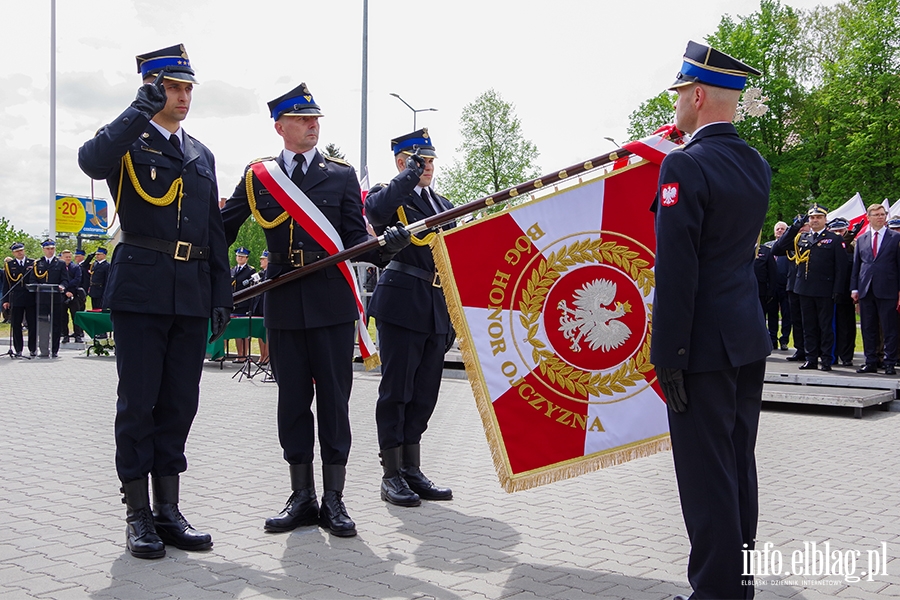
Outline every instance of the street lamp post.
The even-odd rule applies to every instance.
[[[405,105],[413,112],[413,116],[414,122],[413,128],[414,132],[417,128],[416,123],[416,117],[418,112],[436,111],[439,109],[433,108],[415,109],[401,97],[395,93],[390,93],[390,95],[395,97],[399,100]]]

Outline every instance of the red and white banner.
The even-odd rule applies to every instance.
[[[304,230],[308,232],[325,251],[332,255],[344,249],[340,236],[332,224],[301,190],[291,180],[273,159],[251,164],[252,171],[280,205]],[[348,261],[336,264],[354,295],[359,313],[357,324],[357,331],[360,352],[366,369],[373,369],[381,363],[367,327],[367,323],[355,274]]]
[[[633,157],[629,164],[604,175],[497,214],[444,232],[435,239],[434,253],[468,373],[501,483],[507,491],[521,490],[669,449],[666,407],[649,356],[651,334],[655,239],[653,214],[649,210],[656,192],[660,161],[673,147],[648,138],[629,150],[651,154],[653,162]]]

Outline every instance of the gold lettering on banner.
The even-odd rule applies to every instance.
[[[556,405],[535,391],[533,386],[524,382],[520,379],[512,385],[516,386],[519,394],[531,407],[540,412],[546,417],[553,419],[557,422],[570,427],[578,429],[585,430],[587,425],[587,417]],[[595,423],[599,425],[599,419],[595,418]],[[603,430],[601,424],[600,431]]]
[[[594,417],[594,418],[588,431],[606,432],[604,428],[598,417]]]

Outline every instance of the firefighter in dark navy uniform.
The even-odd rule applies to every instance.
[[[244,247],[240,247],[235,250],[236,266],[231,268],[232,288],[234,292],[240,291],[245,289],[253,283],[253,276],[256,272],[254,268],[247,264],[249,259],[250,251]],[[243,362],[248,359],[250,350],[250,338],[236,339],[236,343],[238,358],[233,362]],[[250,314],[251,300],[246,300],[235,305],[231,315],[244,317]]]
[[[766,357],[773,349],[758,296],[753,264],[769,201],[771,169],[757,151],[740,138],[731,122],[748,75],[760,72],[734,58],[705,45],[689,42],[673,89],[678,92],[675,125],[693,136],[688,144],[666,156],[661,165],[656,206],[656,285],[653,306],[651,359],[667,403],[674,463],[683,516],[691,544],[687,575],[694,592],[691,598],[753,598],[752,580],[744,574],[742,550],[753,549],[758,517],[758,500],[755,451]]]
[[[24,346],[22,325],[24,320],[28,329],[28,336],[27,343],[31,357],[36,356],[37,348],[37,329],[35,295],[28,290],[26,286],[28,276],[33,268],[34,260],[25,256],[25,246],[20,242],[15,242],[9,247],[14,256],[4,262],[4,295],[2,299],[3,307],[10,311],[10,326],[12,334],[15,357],[21,357]]]
[[[281,514],[265,520],[266,531],[282,532],[317,523],[338,537],[356,536],[356,528],[342,500],[351,439],[348,404],[351,390],[355,323],[360,316],[354,293],[337,266],[331,266],[271,289],[265,293],[264,310],[273,375],[278,385],[278,432],[285,459],[289,464],[292,492]],[[278,134],[283,138],[284,149],[276,158],[253,161],[222,209],[228,241],[233,242],[242,223],[252,214],[264,230],[269,254],[266,272],[269,280],[329,255],[312,233],[296,222],[252,170],[253,164],[272,161],[293,183],[308,198],[317,214],[310,219],[324,217],[339,237],[345,249],[370,239],[363,220],[360,188],[354,167],[341,160],[324,156],[316,150],[322,114],[307,86],[303,84],[267,104]],[[410,242],[407,230],[394,228],[387,235],[392,239],[385,245],[360,257],[360,261],[383,262]],[[313,472],[316,420],[318,428],[324,492],[320,509],[315,490]],[[316,400],[316,415],[310,410],[314,396]]]
[[[798,266],[793,291],[799,297],[803,324],[805,360],[799,369],[812,369],[831,370],[834,341],[834,312],[835,300],[842,292],[846,284],[846,273],[850,267],[842,237],[826,229],[827,210],[816,202],[808,211],[805,219],[797,220],[773,248],[774,254],[782,254],[792,249]],[[809,231],[799,232],[807,220],[810,227]]]
[[[88,294],[91,299],[92,309],[99,309],[104,308],[102,302],[103,296],[105,292],[109,271],[109,264],[106,260],[107,254],[106,248],[98,247],[95,253],[95,258],[90,269],[89,274],[90,284],[88,290]]]
[[[388,264],[376,286],[369,305],[369,314],[376,319],[383,366],[376,411],[379,445],[383,468],[381,496],[384,501],[400,506],[417,506],[422,500],[451,500],[451,489],[438,487],[423,474],[420,468],[420,442],[437,402],[445,354],[452,331],[446,304],[428,242],[429,233],[423,238],[417,238]],[[390,183],[374,187],[366,198],[366,216],[378,234],[387,226],[400,221],[407,224],[452,208],[452,204],[431,189],[436,153],[427,129],[421,129],[390,141],[399,173]]]
[[[56,245],[54,240],[48,239],[41,243],[44,256],[35,261],[33,268],[26,277],[26,282],[30,284],[51,284],[59,287],[53,292],[42,290],[35,292],[38,322],[47,322],[49,337],[39,335],[40,358],[57,358],[60,344],[64,319],[66,315],[63,303],[63,293],[68,286],[68,275],[64,261],[55,252]]]
[[[111,310],[119,378],[116,423],[116,468],[123,487],[127,512],[127,548],[138,558],[158,558],[165,555],[165,543],[186,550],[204,550],[212,547],[211,535],[193,530],[178,508],[180,473],[186,470],[185,443],[198,407],[200,381],[209,328],[214,340],[224,333],[232,307],[227,247],[219,207],[213,153],[180,127],[190,107],[195,75],[183,45],[177,45],[136,57],[138,70],[144,81],[132,105],[79,149],[79,166],[93,179],[107,179],[122,229],[104,290],[104,308]],[[148,473],[152,477],[153,507],[149,508]]]

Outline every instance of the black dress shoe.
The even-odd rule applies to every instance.
[[[828,372],[832,371],[832,366],[829,364],[825,364],[823,363],[820,368],[822,371],[826,371]]]
[[[319,506],[314,488],[293,490],[284,508],[278,515],[266,519],[264,529],[269,532],[287,532],[302,526],[317,525],[319,515]]]
[[[786,343],[781,343],[780,346],[780,350],[786,351],[787,349],[788,351],[788,344]]]
[[[866,364],[855,371],[858,373],[877,373],[877,367],[872,364]]]
[[[452,500],[453,496],[451,489],[438,487],[423,474],[418,466],[408,466],[401,469],[402,476],[410,489],[423,499],[427,500],[436,501]]]
[[[800,366],[799,367],[800,370],[814,370],[818,368],[817,363],[816,361],[806,361]]]
[[[852,360],[846,360],[848,361],[843,361],[842,360],[841,365],[847,367],[853,366],[853,362]]]
[[[394,475],[382,478],[380,491],[381,495],[381,499],[391,504],[404,507],[413,507],[421,505],[421,499],[419,495],[411,489],[404,478],[395,470]]]
[[[886,366],[884,370],[884,374],[887,375],[896,375],[896,371],[894,366]]]
[[[790,361],[797,362],[804,361],[806,360],[805,355],[802,355],[798,353],[796,353],[791,356],[785,358],[787,359],[785,360]]]
[[[327,490],[323,493],[322,504],[319,514],[319,525],[337,537],[351,537],[357,535],[355,524],[349,516],[342,499],[342,492],[334,490]]]

